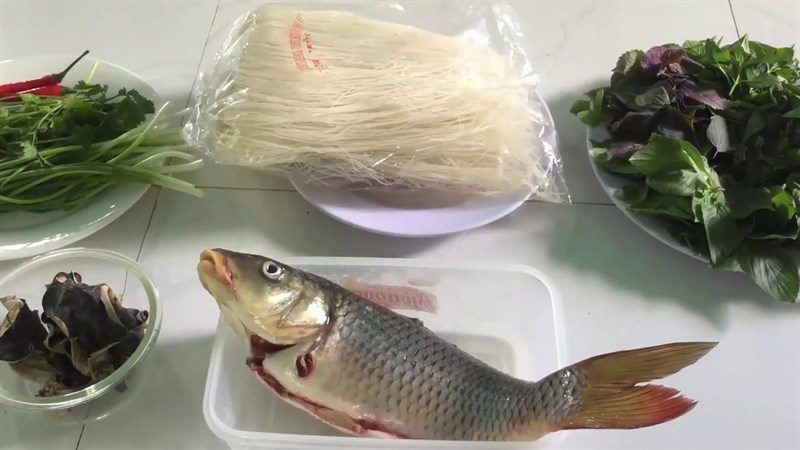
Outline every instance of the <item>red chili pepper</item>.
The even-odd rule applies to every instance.
[[[62,91],[62,86],[59,84],[53,84],[51,85],[45,86],[24,92],[23,93],[36,95],[41,96],[61,96],[63,92]],[[19,102],[21,99],[20,93],[6,97],[0,98],[0,101],[5,102]]]
[[[47,75],[43,77],[36,79],[6,84],[0,86],[0,98],[11,96],[11,95],[25,92],[42,87],[50,85],[56,85],[62,81],[67,72],[90,52],[87,50],[69,65],[66,69],[59,73]]]

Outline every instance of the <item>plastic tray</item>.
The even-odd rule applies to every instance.
[[[438,309],[435,313],[397,309],[400,313],[419,318],[433,331],[489,364],[516,377],[533,380],[542,378],[563,365],[563,340],[558,296],[543,274],[529,267],[481,262],[453,264],[413,260],[345,258],[298,258],[286,263],[341,283],[346,277],[370,284],[413,286],[437,296]],[[276,397],[265,389],[245,365],[247,348],[225,322],[220,319],[211,357],[204,399],[204,417],[210,429],[233,449],[392,449],[535,448],[548,447],[548,443],[560,440],[557,435],[532,443],[496,443],[408,440],[390,440],[345,436]],[[421,279],[428,286],[419,286]]]

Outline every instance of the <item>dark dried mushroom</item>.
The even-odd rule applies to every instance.
[[[23,300],[12,297],[2,299],[9,313],[0,327],[0,359],[11,362],[14,369],[21,375],[45,384],[39,394],[45,396],[58,395],[81,389],[106,377],[122,365],[138,347],[146,329],[149,316],[147,312],[123,307],[122,300],[107,284],[89,285],[82,282],[82,277],[77,273],[59,272],[48,285],[42,301],[43,310],[40,322],[38,313],[29,309]]]
[[[7,315],[0,325],[0,360],[14,362],[27,358],[35,350],[44,350],[44,339],[48,333],[40,321],[38,312],[30,309],[24,299],[9,296],[1,298],[0,302],[7,311]]]
[[[6,317],[0,325],[0,360],[9,362],[12,370],[22,377],[31,380],[42,383],[47,383],[52,377],[53,369],[46,359],[44,342],[47,332],[41,322],[37,311],[32,311],[24,299],[9,296],[0,299],[0,301],[7,311]]]

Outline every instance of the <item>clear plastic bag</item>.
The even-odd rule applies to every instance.
[[[270,3],[241,16],[216,56],[213,67],[200,77],[190,118],[184,130],[186,140],[217,163],[293,170],[324,183],[372,188],[380,186],[490,194],[527,189],[538,199],[569,203],[551,118],[535,90],[538,80],[521,45],[522,35],[511,8],[505,4],[416,2],[398,3],[336,3],[298,2],[287,6]]]

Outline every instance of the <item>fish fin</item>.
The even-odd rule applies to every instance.
[[[679,390],[659,385],[636,385],[673,374],[694,363],[716,346],[716,343],[696,342],[692,343],[676,343],[608,354],[590,358],[568,368],[584,374],[586,384],[581,390],[574,411],[557,423],[555,429],[605,428],[628,429],[652,426],[677,418],[693,408],[697,402],[680,395]]]

